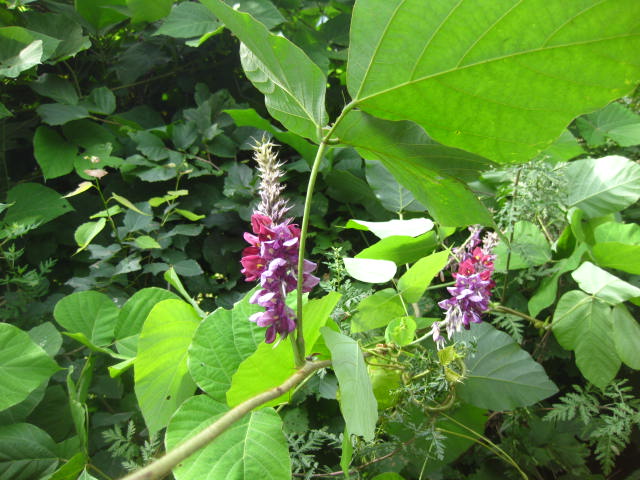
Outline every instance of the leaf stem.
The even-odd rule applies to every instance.
[[[548,329],[549,327],[546,323],[540,320],[530,316],[524,313],[499,304],[492,304],[490,307],[491,310],[497,312],[505,313],[517,316],[531,322],[534,327],[538,329]]]
[[[331,127],[327,130],[318,147],[309,178],[305,200],[300,237],[298,263],[297,294],[297,324],[295,342],[292,338],[292,344],[294,344],[294,353],[296,366],[304,365],[305,346],[303,332],[303,321],[302,314],[303,294],[302,289],[304,277],[304,264],[306,241],[309,224],[309,219],[315,184],[325,150],[332,140],[331,138],[337,127],[349,111],[355,107],[356,103],[353,101],[346,105]]]
[[[232,425],[254,409],[286,393],[318,369],[325,368],[331,364],[330,360],[313,362],[306,362],[303,367],[298,370],[279,386],[266,391],[249,399],[233,408],[223,415],[215,422],[147,466],[123,478],[122,480],[152,480],[161,478],[169,474],[171,470],[197,451],[211,443]]]
[[[123,246],[122,241],[119,236],[115,223],[109,211],[108,203],[104,196],[100,186],[99,180],[95,179],[96,188],[103,203],[104,208],[108,219],[110,223],[115,236],[116,240],[120,246]]]

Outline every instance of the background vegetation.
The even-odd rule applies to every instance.
[[[401,42],[375,53],[366,51],[389,20],[391,2],[364,1],[352,24],[353,0],[258,0],[234,2],[257,23],[211,1],[133,0],[0,0],[0,286],[0,479],[112,479],[148,463],[232,404],[270,387],[268,357],[254,357],[258,367],[230,380],[242,362],[259,353],[264,332],[245,321],[255,310],[245,296],[252,286],[243,281],[239,263],[259,186],[251,147],[266,134],[278,143],[293,217],[302,216],[308,178],[327,119],[341,118],[344,105],[355,106],[333,132],[339,141],[324,152],[311,205],[307,257],[319,263],[320,285],[311,295],[309,318],[330,324],[379,356],[368,368],[380,415],[374,432],[346,430],[345,393],[332,370],[322,370],[297,389],[286,405],[253,413],[266,425],[261,442],[277,453],[273,464],[261,457],[240,474],[213,460],[239,440],[226,440],[175,478],[250,478],[254,466],[276,478],[344,477],[373,479],[638,478],[640,330],[636,319],[640,300],[640,165],[640,117],[637,60],[622,61],[638,51],[638,5],[631,1],[604,2],[593,16],[625,39],[619,46],[588,37],[584,50],[558,49],[568,57],[528,59],[527,68],[505,65],[480,72],[488,90],[471,95],[462,60],[478,51],[455,52],[455,31],[425,56],[443,64],[420,66],[441,73],[447,52],[461,57],[450,76],[403,91],[401,72],[385,70],[385,61],[407,46]],[[455,346],[438,352],[428,336],[451,278],[437,275],[446,262],[445,248],[462,246],[473,223],[500,232],[493,301],[485,323],[457,336]],[[266,71],[260,25],[290,40],[277,54],[286,67],[282,78],[309,86],[305,100],[319,108],[302,121]],[[390,261],[399,268],[393,282],[363,279],[343,264],[342,257]],[[229,371],[198,371],[239,332],[250,341]],[[376,222],[425,218],[436,221],[434,230],[382,232],[354,220]],[[335,352],[316,330],[312,349],[325,359]],[[358,72],[355,60],[372,54],[370,70]],[[458,21],[463,26],[482,6],[472,6]],[[536,2],[528,1],[522,15],[538,16]],[[415,281],[403,266],[420,266]],[[575,27],[580,33],[597,31],[587,23]],[[240,38],[248,47],[239,58]],[[571,66],[568,55],[585,61]],[[379,344],[390,348],[380,358]]]

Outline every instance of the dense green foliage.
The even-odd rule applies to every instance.
[[[639,449],[640,291],[640,126],[639,3],[635,0],[581,0],[576,2],[468,0],[199,0],[0,0],[0,480],[114,479],[154,461],[244,401],[281,384],[295,371],[297,357],[291,345],[304,334],[304,357],[333,361],[294,388],[250,413],[173,471],[176,480],[339,477],[357,479],[640,478],[635,452]],[[250,303],[253,285],[243,281],[239,264],[261,182],[251,159],[253,146],[267,137],[278,143],[293,218],[307,214],[306,256],[319,264],[320,286],[298,300],[303,328],[276,346],[264,343],[264,329],[247,319],[262,308]],[[432,342],[431,325],[445,316],[437,303],[449,297],[451,254],[467,242],[467,226],[479,224],[499,234],[492,301],[482,323],[454,335],[442,350]]]

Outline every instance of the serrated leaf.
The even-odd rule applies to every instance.
[[[327,116],[324,105],[325,100],[326,80],[320,68],[309,59],[304,52],[284,37],[271,34],[266,27],[246,13],[238,12],[219,0],[201,0],[242,42],[240,53],[243,68],[248,78],[265,96],[266,107],[272,116],[279,121],[290,131],[305,137],[317,140],[321,130],[327,122]]]
[[[411,120],[421,125],[436,141],[480,154],[500,162],[521,162],[531,158],[550,144],[576,116],[594,110],[633,90],[640,75],[640,66],[634,62],[640,43],[640,33],[634,20],[640,15],[640,4],[634,0],[564,2],[553,4],[540,0],[523,0],[516,3],[472,0],[443,0],[425,5],[422,0],[357,0],[353,11],[347,79],[347,87],[356,105],[366,112],[390,120]]]
[[[394,262],[386,260],[377,260],[361,258],[352,258],[346,257],[342,259],[349,275],[358,280],[369,283],[385,283],[391,280],[396,274],[397,268]]]
[[[146,424],[150,432],[154,433],[165,427],[180,404],[194,393],[196,386],[188,373],[187,362],[187,352],[195,331],[201,319],[191,306],[181,300],[169,299],[157,303],[150,312],[143,326],[138,342],[138,351],[134,367],[135,392]]]
[[[56,304],[53,314],[56,321],[67,331],[71,333],[81,333],[93,343],[98,346],[107,346],[113,341],[115,323],[119,313],[119,308],[114,304],[113,300],[103,293],[91,291],[75,292],[63,298]]]
[[[640,197],[640,165],[626,158],[614,155],[596,159],[586,159],[574,161],[568,164],[566,175],[571,181],[568,191],[567,206],[580,208],[587,218],[595,218],[620,211],[636,202]]]
[[[6,409],[23,401],[44,382],[60,368],[41,347],[35,344],[28,334],[15,326],[0,322],[0,370],[3,374],[0,378],[0,411]]]
[[[507,334],[486,323],[471,326],[470,330],[455,334],[455,341],[477,339],[477,350],[466,358],[468,374],[457,390],[461,399],[472,405],[493,410],[508,410],[531,405],[555,394],[558,390],[554,383],[549,379],[542,367]]]
[[[613,330],[611,316],[611,308],[601,301],[580,291],[575,290],[565,293],[559,300],[553,317],[552,330],[558,342],[563,348],[575,351],[577,366],[584,377],[599,388],[604,388],[616,375],[621,363],[616,351],[613,339]]]
[[[173,471],[176,480],[242,480],[246,479],[287,480],[291,478],[291,463],[286,440],[282,431],[282,421],[272,408],[252,412],[234,424],[211,443],[194,455],[183,461]],[[208,426],[223,415],[229,409],[225,405],[202,394],[189,399],[183,404],[172,419],[168,427],[165,441],[166,449],[169,451]]]
[[[377,402],[374,395],[364,359],[358,343],[351,338],[334,331],[327,327],[323,327],[321,331],[327,346],[331,352],[332,366],[338,379],[341,394],[340,403],[341,410],[348,430],[351,434],[362,436],[365,441],[373,441],[378,416],[377,409]]]
[[[189,352],[188,364],[191,375],[200,388],[215,400],[226,403],[226,392],[230,388],[233,375],[243,361],[253,353],[264,338],[264,330],[253,322],[248,321],[249,316],[261,310],[257,305],[249,304],[249,300],[254,293],[255,289],[250,292],[230,310],[219,308],[204,319],[196,331]]]

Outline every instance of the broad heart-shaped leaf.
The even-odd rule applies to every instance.
[[[46,478],[55,470],[58,464],[57,446],[53,439],[44,431],[34,425],[26,423],[17,423],[12,425],[0,426],[0,472],[0,478],[8,480],[30,480]]]
[[[637,321],[629,312],[624,304],[619,304],[614,307],[612,311],[613,331],[613,336],[615,347],[619,357],[625,364],[634,369],[640,370],[640,326]]]
[[[575,351],[577,365],[584,377],[599,388],[604,388],[615,376],[620,366],[621,362],[614,345],[611,312],[611,308],[601,301],[580,291],[573,290],[564,294],[559,300],[553,317],[552,330],[558,342],[563,348]]]
[[[640,165],[624,157],[618,156],[609,156],[597,159],[587,159],[579,160],[569,163],[566,172],[567,177],[571,182],[568,192],[567,203],[569,207],[576,207],[582,210],[587,218],[599,217],[620,211],[636,202],[640,197]]]
[[[348,113],[337,126],[335,134],[341,143],[355,147],[360,154],[367,160],[381,160],[384,164],[408,162],[413,165],[453,177],[465,180],[471,180],[476,179],[481,171],[488,170],[495,164],[484,157],[458,149],[442,145],[431,139],[419,125],[408,121],[400,121],[394,122],[374,117],[362,111],[355,110]]]
[[[34,155],[46,179],[56,178],[66,174],[73,170],[75,156],[77,152],[77,148],[66,141],[51,128],[44,126],[39,126],[35,133],[33,142],[34,146]]]
[[[608,105],[604,108],[591,114],[580,117],[576,120],[576,125],[581,135],[590,147],[597,147],[605,144],[608,138],[612,139],[622,146],[628,146],[636,144],[640,144],[640,136],[635,137],[624,134],[625,130],[631,128],[638,128],[640,125],[640,115],[635,114],[628,108],[619,103],[614,102]]]
[[[425,205],[430,215],[441,225],[452,227],[474,224],[493,225],[493,220],[491,215],[474,194],[467,186],[454,178],[426,168],[423,163],[409,161],[398,161],[381,158],[383,164],[401,185],[408,189],[418,201]]]
[[[230,310],[219,308],[203,320],[196,331],[191,345],[189,349],[188,364],[190,373],[199,387],[215,400],[226,403],[226,393],[232,382],[232,377],[242,362],[253,353],[264,339],[264,329],[249,321],[249,317],[254,313],[261,311],[262,307],[248,303],[255,290],[250,291],[247,295]]]
[[[0,322],[0,383],[0,411],[6,409],[23,401],[46,380],[59,369],[58,365],[51,359],[43,349],[34,343],[27,333],[12,325]]]
[[[120,310],[111,299],[103,293],[92,291],[75,292],[63,298],[56,304],[53,315],[56,321],[70,333],[81,333],[93,343],[98,346],[105,346],[110,344],[113,340],[115,324]]]
[[[589,262],[585,262],[571,274],[581,289],[605,301],[614,305],[640,296],[640,288],[626,282]]]
[[[332,366],[338,379],[341,394],[340,401],[341,410],[349,433],[362,436],[366,442],[373,440],[378,415],[377,410],[377,402],[372,389],[371,383],[360,347],[354,339],[334,331],[327,327],[323,327],[321,331],[327,346],[331,352]]]
[[[134,368],[135,392],[146,424],[150,432],[154,433],[166,426],[179,405],[195,391],[196,387],[188,372],[187,363],[187,352],[195,331],[200,321],[200,317],[190,305],[180,300],[168,299],[157,303],[149,314],[143,326],[138,343],[138,352]]]
[[[227,402],[230,406],[234,406],[256,395],[281,384],[294,373],[295,367],[292,349],[287,339],[275,348],[271,344],[261,343],[253,354],[252,354],[241,363],[232,378],[231,388],[226,392]],[[320,337],[320,328],[325,325],[341,296],[334,291],[321,298],[312,300],[303,306],[303,330],[307,355],[314,352],[313,348]],[[288,392],[280,397],[265,404],[265,406],[277,405],[288,401],[292,392]]]
[[[618,269],[633,274],[640,274],[640,226],[636,224],[624,224],[616,222],[607,222],[596,227],[594,231],[594,239],[596,243],[592,248],[592,254],[597,264],[602,267]]]
[[[292,132],[305,137],[318,140],[321,129],[328,123],[324,104],[325,100],[326,80],[320,68],[308,58],[304,52],[284,37],[271,34],[265,26],[246,13],[238,12],[220,0],[201,0],[201,2],[217,15],[224,23],[242,42],[240,54],[244,71],[249,79],[265,96],[266,106],[270,114]]]
[[[475,337],[477,341],[477,350],[466,359],[468,375],[458,389],[460,398],[469,404],[493,410],[511,410],[518,407],[528,406],[551,396],[559,390],[547,376],[542,366],[538,363],[509,336],[486,323],[475,325],[468,331],[464,331],[455,335],[456,341],[463,340],[469,341]]]
[[[430,255],[419,260],[406,271],[398,281],[398,290],[406,302],[411,303],[417,302],[424,293],[426,288],[428,287],[435,276],[445,267],[450,255],[450,251],[442,251]]]
[[[7,203],[12,205],[7,211],[5,215],[4,221],[8,223],[33,223],[37,222],[43,224],[73,210],[69,202],[54,190],[45,186],[34,183],[25,183],[14,186],[7,194]]]
[[[234,424],[214,441],[209,444],[196,454],[183,461],[173,471],[176,480],[249,480],[253,479],[276,480],[286,480],[291,478],[291,464],[286,440],[282,431],[282,420],[271,407],[250,413]],[[165,446],[168,451],[210,425],[228,411],[227,406],[204,395],[198,395],[187,400],[174,415],[168,427],[165,439]]]
[[[115,336],[117,342],[125,341],[128,351],[137,344],[137,338],[149,313],[155,305],[161,301],[169,299],[180,299],[177,295],[167,290],[155,287],[150,287],[138,291],[124,304],[119,313],[114,330]],[[118,349],[120,353],[124,353],[121,348],[117,343]],[[135,349],[133,353],[135,357]]]
[[[640,16],[640,3],[635,0],[588,0],[550,3],[544,0],[439,0],[426,3],[422,0],[357,0],[353,12],[347,79],[347,87],[356,105],[371,114],[391,120],[411,120],[421,125],[436,141],[485,156],[499,162],[521,162],[532,158],[559,136],[570,121],[580,114],[592,111],[633,90],[640,77],[640,65],[635,61],[640,47],[640,27],[635,20]]]

